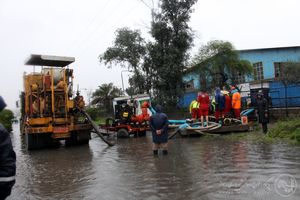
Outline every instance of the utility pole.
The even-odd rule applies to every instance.
[[[124,86],[123,73],[124,72],[132,72],[128,70],[122,70],[121,73],[122,89],[122,91],[125,92]]]

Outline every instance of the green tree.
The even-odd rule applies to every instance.
[[[104,53],[99,56],[100,62],[104,62],[104,64],[110,67],[114,64],[119,64],[123,67],[128,67],[126,68],[134,73],[134,75],[131,79],[133,79],[131,86],[136,87],[138,93],[144,93],[143,82],[142,84],[144,73],[143,75],[142,68],[143,58],[146,52],[146,44],[144,40],[141,36],[140,30],[131,30],[125,27],[126,28],[121,28],[116,31],[116,37],[113,46],[108,48]]]
[[[165,102],[170,106],[176,106],[178,97],[181,95],[183,89],[182,76],[187,60],[189,56],[188,51],[192,45],[193,35],[191,30],[188,24],[192,10],[192,7],[198,0],[161,0],[161,5],[158,13],[154,13],[154,20],[152,23],[150,34],[155,40],[147,45],[148,53],[144,66],[145,70],[149,70],[150,83],[153,88],[153,91],[156,98],[157,102],[161,103]]]
[[[113,85],[113,83],[108,83],[110,84],[103,84],[97,89],[95,91],[92,95],[92,99],[91,103],[92,105],[96,105],[99,109],[104,111],[105,114],[111,114],[113,113],[113,109],[112,102],[113,98],[123,95],[123,93],[121,89]]]
[[[205,45],[200,48],[198,53],[193,59],[191,65],[198,69],[200,78],[201,87],[209,90],[218,86],[221,88],[229,83],[237,84],[238,82],[237,77],[241,77],[252,76],[253,68],[250,62],[245,60],[240,60],[238,53],[230,42],[223,41],[219,40],[215,40],[209,42]]]
[[[198,0],[160,0],[160,8],[155,12],[153,10],[153,20],[151,24],[151,29],[150,33],[154,40],[147,42],[141,37],[140,31],[135,30],[131,30],[127,28],[121,28],[116,31],[116,38],[113,46],[108,48],[104,53],[99,56],[101,62],[108,64],[118,64],[131,70],[134,74],[129,81],[131,86],[130,93],[141,93],[146,92],[153,95],[157,103],[166,103],[171,107],[177,104],[177,98],[181,95],[183,87],[182,76],[187,61],[189,57],[188,51],[192,45],[193,37],[192,31],[188,24],[192,10],[192,7]]]
[[[14,119],[14,115],[12,111],[7,109],[5,109],[1,112],[0,113],[0,121],[7,130],[7,131],[11,132],[12,130],[12,120]]]
[[[287,85],[288,84],[296,84],[300,83],[300,62],[296,62],[290,61],[289,62],[283,63],[282,67],[280,69],[280,74],[279,79],[282,83]]]

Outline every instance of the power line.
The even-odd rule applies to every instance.
[[[101,32],[101,34],[97,37],[100,38],[101,38],[102,34],[106,33],[113,29],[114,27],[125,19],[127,18],[123,16],[128,16],[126,17],[130,16],[130,14],[134,13],[131,11],[135,9],[134,8],[138,5],[135,4],[135,5],[128,9],[124,15],[122,15],[114,21],[114,23],[108,28],[107,28]],[[85,55],[83,54],[87,51],[84,51],[91,45],[89,45],[87,46],[80,51],[79,56]]]
[[[103,19],[105,20],[100,21],[102,22],[98,24],[94,30],[90,32],[88,36],[83,40],[78,48],[75,48],[78,49],[81,47],[82,47],[82,45],[86,44],[89,39],[94,35],[101,26],[101,25],[105,24],[108,19],[110,19],[110,16],[111,16],[119,9],[121,4],[119,3],[117,3],[117,5],[111,13],[110,11],[110,15],[107,17]],[[118,0],[120,1],[122,0]],[[82,52],[82,49],[81,50]]]
[[[73,43],[72,41],[72,46],[69,47],[65,50],[67,51],[71,50],[73,48],[77,45],[78,45],[79,42],[82,37],[83,37],[85,33],[89,28],[95,21],[102,12],[100,11],[105,10],[106,6],[107,7],[109,0],[107,0],[104,5],[103,8],[100,9],[96,14],[89,22],[81,32],[80,35],[77,40],[75,40],[74,41]],[[77,41],[78,42],[74,42],[76,41]]]
[[[110,1],[111,0],[107,0],[104,5],[97,13],[89,22],[82,32],[81,33],[76,42],[74,42],[72,46],[67,49],[70,50],[76,49],[81,47],[79,46],[83,46],[82,45],[90,36],[94,31],[92,29],[92,31],[88,33],[87,31],[100,15],[101,14],[102,14],[104,9],[105,11],[107,6]],[[100,22],[97,26],[98,28],[101,24],[105,23],[107,18],[106,18]],[[84,37],[83,36],[85,35],[88,34],[88,36]],[[110,10],[108,13],[112,13]],[[118,4],[117,2],[116,6]],[[96,29],[98,29],[97,27]]]
[[[148,4],[143,1],[145,0],[140,0],[143,4],[147,6],[151,11],[153,8],[151,8]],[[152,2],[153,2],[153,1],[152,0]]]

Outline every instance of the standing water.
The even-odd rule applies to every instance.
[[[151,147],[151,136],[137,138],[119,139],[114,147],[109,147],[94,135],[89,144],[84,146],[65,147],[27,152],[16,124],[11,136],[17,156],[17,179],[11,195],[8,199],[14,200],[23,199],[39,199],[43,200],[50,199],[78,199],[133,200],[147,199],[151,200],[212,199],[288,199],[300,199],[300,147],[283,143],[278,144],[255,143],[246,139],[237,141],[227,140],[223,136],[208,138],[177,138],[169,141],[169,155],[161,155],[153,157]]]

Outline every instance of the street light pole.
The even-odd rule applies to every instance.
[[[124,93],[124,85],[122,72],[121,70],[121,74],[122,86],[122,90]]]
[[[123,74],[122,73],[125,72],[132,72],[128,70],[122,70],[121,72],[122,87],[123,92],[125,92],[124,87]]]

